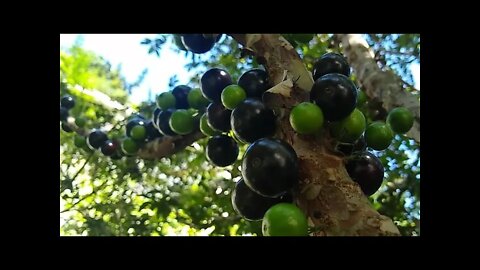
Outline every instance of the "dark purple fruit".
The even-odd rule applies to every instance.
[[[186,34],[182,35],[181,40],[186,49],[194,53],[200,54],[205,53],[212,49],[216,41],[214,38],[207,38],[205,37],[201,34]]]
[[[156,107],[154,111],[153,112],[152,116],[152,120],[154,127],[158,128],[157,124],[159,115],[162,111],[160,108]]]
[[[110,140],[108,140],[102,145],[101,150],[101,151],[104,155],[108,156],[110,156],[114,155],[118,148],[118,144]]]
[[[384,168],[380,160],[373,154],[369,152],[364,152],[360,154],[347,159],[346,165],[346,169],[351,178],[356,182],[357,182],[365,195],[369,196],[375,193],[380,187],[382,183],[384,175]]]
[[[248,98],[240,103],[233,111],[230,118],[231,128],[235,134],[235,136],[244,142],[252,143],[260,138],[269,137],[273,135],[276,129],[275,116],[272,110],[266,107],[264,103],[257,99]]]
[[[222,69],[216,68],[212,68],[204,73],[201,78],[200,85],[201,90],[204,97],[213,102],[221,103],[221,93],[225,87],[232,84],[232,79],[229,73]]]
[[[173,113],[176,110],[172,109],[168,109],[164,111],[162,111],[159,115],[157,124],[159,132],[166,136],[176,136],[177,134],[172,130],[171,129],[169,124],[170,118]]]
[[[268,76],[267,72],[261,69],[252,69],[242,74],[238,81],[238,85],[244,89],[248,97],[254,97],[261,98],[263,94],[269,87],[269,83]]]
[[[69,133],[73,132],[72,128],[66,123],[64,122],[62,122],[61,125],[62,130],[68,133]]]
[[[251,190],[245,183],[243,179],[241,179],[237,182],[231,197],[232,205],[235,211],[241,216],[247,220],[254,221],[261,220],[268,209],[274,205],[278,203],[283,202],[281,198],[270,198],[262,196]]]
[[[352,144],[350,143],[340,143],[338,144],[336,149],[346,155],[350,155],[353,153],[357,152],[361,152],[365,151],[367,147],[364,135],[362,135],[357,141]]]
[[[87,140],[87,145],[93,150],[100,148],[108,139],[107,135],[103,132],[100,130],[94,130],[88,135]]]
[[[248,147],[243,158],[242,167],[242,175],[247,185],[254,191],[261,195],[268,197],[279,197],[292,188],[297,181],[298,173],[298,158],[293,148],[287,143],[277,139],[263,138],[256,141]]]
[[[345,118],[350,115],[355,108],[357,96],[357,89],[351,80],[343,74],[332,73],[334,74],[327,74],[317,79],[312,88],[310,94],[310,100],[316,104],[321,108],[325,118],[330,121],[337,121]]]
[[[147,120],[146,128],[147,140],[149,140],[150,141],[163,136],[154,125],[153,121]]]
[[[204,38],[215,38],[215,42],[218,42],[221,38],[224,35],[222,34],[202,34]]]
[[[188,94],[191,90],[191,88],[185,85],[178,85],[172,90],[172,94],[173,94],[176,100],[176,109],[188,109],[190,106],[187,99],[188,95]]]
[[[67,121],[68,115],[69,117],[68,109],[61,106],[60,107],[60,121]]]
[[[142,118],[136,117],[134,117],[129,120],[126,125],[126,135],[129,137],[131,137],[131,132],[134,127],[138,125],[143,126],[147,125],[146,124],[146,120]]]
[[[226,108],[220,103],[211,103],[207,108],[206,114],[207,120],[208,125],[214,129],[225,132],[227,132],[231,129],[230,122],[230,118],[232,111]]]
[[[324,75],[332,73],[338,73],[344,75],[348,77],[350,74],[350,67],[346,59],[342,55],[335,53],[326,53],[315,62],[312,73],[314,81]]]
[[[221,167],[229,166],[234,163],[237,159],[239,153],[239,149],[237,143],[232,138],[225,135],[221,135],[217,136],[211,137],[208,141],[206,149],[206,156],[208,160],[216,166]]]
[[[69,110],[69,109],[73,108],[75,104],[75,100],[71,96],[67,95],[63,97],[62,96],[60,103],[61,106]]]

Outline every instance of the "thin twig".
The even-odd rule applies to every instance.
[[[89,194],[83,197],[73,204],[68,208],[61,211],[60,210],[60,214],[71,210],[77,205],[84,200],[89,197],[97,193],[99,189],[100,189],[108,183],[108,178],[103,184],[99,186]]]
[[[92,154],[90,154],[88,158],[85,161],[82,166],[75,174],[71,180],[72,181],[74,181],[79,174],[84,168],[88,162],[94,154],[93,152]]]

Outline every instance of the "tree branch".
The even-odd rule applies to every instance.
[[[418,98],[410,93],[404,90],[401,84],[399,84],[395,73],[389,70],[383,71],[379,68],[374,58],[374,55],[365,39],[360,34],[337,34],[336,37],[342,43],[347,59],[354,70],[360,82],[365,87],[365,93],[372,99],[376,99],[382,102],[382,106],[388,111],[396,107],[404,106],[414,114],[415,120],[414,125],[407,135],[420,143],[420,104]]]
[[[95,153],[91,153],[88,157],[84,162],[80,169],[79,169],[71,179],[71,181],[74,181],[76,178],[84,168],[88,162],[94,154]]]
[[[95,189],[89,194],[83,197],[73,204],[68,208],[64,209],[65,210],[60,211],[60,214],[66,212],[67,212],[73,209],[74,207],[87,198],[97,193],[98,191],[99,190],[107,184],[109,179],[107,179],[99,186]]]
[[[140,149],[138,153],[137,153],[140,158],[147,159],[159,159],[163,157],[168,157],[172,155],[181,151],[194,142],[206,136],[198,130],[190,134],[183,136],[176,136],[172,137],[168,136],[162,137],[153,141],[148,143],[147,145]]]

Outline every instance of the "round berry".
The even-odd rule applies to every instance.
[[[89,135],[87,138],[87,143],[90,148],[90,149],[94,150],[100,148],[108,139],[108,137],[103,131],[99,130],[93,130]]]
[[[407,108],[403,107],[399,107],[390,111],[387,117],[387,122],[395,133],[402,134],[407,133],[412,127],[414,123],[414,119],[413,115]]]
[[[344,119],[337,122],[332,123],[331,128],[331,134],[341,142],[352,143],[359,139],[365,130],[366,126],[366,121],[365,117],[361,111],[356,108],[349,116]]]
[[[383,181],[384,173],[384,168],[380,160],[373,154],[369,152],[363,152],[363,153],[353,156],[347,160],[345,167],[349,175],[353,181],[357,182],[365,195],[370,196],[376,192],[380,187]]]
[[[188,98],[187,96],[189,106],[195,109],[201,110],[205,108],[209,105],[210,101],[203,96],[201,91],[199,88],[195,88],[188,93]]]
[[[255,141],[261,138],[273,136],[276,129],[276,119],[273,110],[268,108],[259,99],[248,98],[239,104],[233,111],[230,118],[230,125],[236,137],[243,142],[253,143]]]
[[[207,98],[209,101],[214,102],[221,103],[221,94],[224,88],[232,84],[232,79],[229,73],[222,69],[216,68],[212,68],[203,74],[200,81],[201,89],[203,96]]]
[[[232,85],[227,86],[222,92],[221,95],[221,100],[223,105],[227,108],[231,110],[235,109],[239,103],[246,99],[246,93],[244,89],[237,85]]]
[[[257,193],[267,197],[278,197],[282,195],[293,187],[297,180],[298,174],[298,158],[293,148],[287,143],[277,139],[263,138],[256,141],[248,147],[243,158],[242,165],[242,176],[248,186]]]
[[[273,206],[266,212],[262,222],[262,230],[263,236],[308,236],[308,223],[307,218],[303,212],[296,205],[289,203],[280,203]]]
[[[237,159],[239,153],[239,149],[237,144],[232,138],[225,135],[220,135],[211,137],[208,141],[206,149],[206,156],[209,161],[216,166],[221,167],[225,167],[233,164]]]
[[[194,120],[192,115],[188,111],[183,109],[179,109],[172,113],[171,117],[170,118],[169,123],[171,130],[180,135],[185,135],[191,133],[194,129]]]
[[[217,131],[213,129],[209,126],[207,122],[207,117],[205,112],[201,117],[200,122],[200,130],[204,135],[209,136],[213,136],[221,134]]]
[[[173,96],[174,96],[176,101],[175,106],[175,108],[180,109],[188,109],[189,107],[188,99],[188,95],[191,90],[191,88],[185,85],[177,85],[172,91]]]
[[[63,97],[62,96],[60,103],[61,106],[69,110],[75,106],[75,101],[72,96],[67,95]]]
[[[222,104],[218,103],[211,103],[207,108],[206,112],[208,125],[216,130],[220,131],[227,132],[230,130],[230,119],[232,111],[225,108]]]
[[[254,221],[261,220],[264,216],[267,210],[274,205],[283,201],[279,198],[270,198],[264,197],[258,194],[249,188],[245,183],[243,179],[240,179],[236,184],[233,192],[231,197],[232,205],[235,211],[241,216],[247,220]]]
[[[185,34],[181,36],[181,40],[185,48],[194,53],[198,54],[202,54],[207,52],[211,50],[215,44],[216,40],[213,38],[207,38],[205,37],[201,34]]]
[[[60,121],[67,121],[67,119],[69,115],[68,109],[61,106],[60,107]]]
[[[350,74],[350,67],[346,59],[342,55],[335,53],[327,53],[320,57],[314,64],[313,71],[312,73],[314,81],[315,81],[322,76],[328,74],[334,73],[338,73],[344,75],[348,77]]]
[[[375,150],[380,151],[386,149],[390,145],[392,141],[394,136],[393,132],[389,126],[383,122],[378,121],[370,124],[367,128],[365,132],[365,139],[368,147],[370,147]]]
[[[289,118],[290,123],[292,127],[297,133],[309,135],[317,133],[322,127],[324,122],[324,118],[322,110],[315,104],[308,102],[303,102],[294,107],[291,112]]]
[[[175,108],[176,102],[175,96],[170,92],[163,92],[157,96],[156,103],[159,108],[163,110],[166,110],[171,108]]]
[[[269,84],[268,75],[266,71],[261,69],[252,69],[242,74],[238,80],[238,84],[241,88],[245,90],[247,97],[261,98],[264,92],[269,89]]]
[[[357,91],[356,87],[350,79],[342,74],[333,73],[331,74],[327,74],[317,79],[312,88],[310,94],[310,100],[321,108],[326,120],[331,121],[337,121],[349,116],[356,107]]]

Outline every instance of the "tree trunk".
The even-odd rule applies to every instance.
[[[365,39],[360,34],[337,34],[336,39],[340,41],[343,46],[344,52],[350,65],[351,65],[355,72],[359,81],[362,85],[367,95],[371,99],[380,101],[383,107],[387,112],[396,107],[404,106],[414,114],[415,120],[413,128],[406,135],[411,138],[420,143],[420,106],[418,98],[403,89],[398,77],[392,71],[382,71],[379,67],[374,59],[374,54],[370,49]]]
[[[248,50],[252,50],[265,66],[275,86],[264,94],[264,102],[277,112],[279,124],[277,137],[291,144],[299,157],[300,171],[299,183],[295,190],[294,195],[296,203],[307,215],[310,224],[317,228],[312,234],[318,236],[372,236],[401,235],[392,220],[376,212],[357,184],[351,179],[346,171],[343,160],[340,155],[333,150],[332,141],[326,132],[317,137],[299,135],[294,132],[289,123],[289,114],[293,106],[308,99],[313,80],[311,75],[292,46],[281,35],[246,34],[248,35],[231,35],[238,41],[244,45]]]

